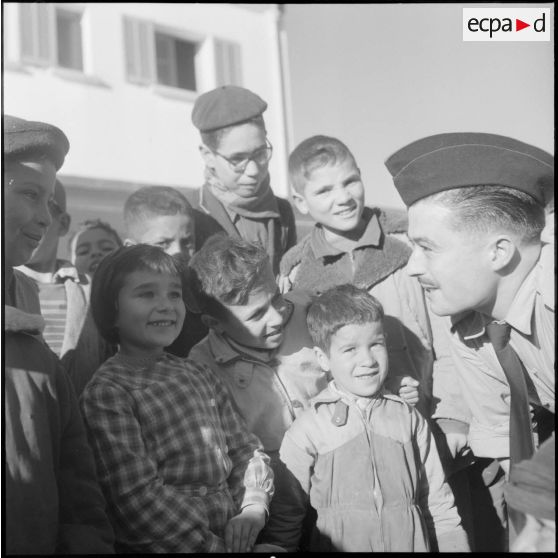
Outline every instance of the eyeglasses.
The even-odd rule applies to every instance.
[[[241,155],[229,158],[216,151],[212,151],[214,154],[219,156],[226,161],[234,172],[240,174],[244,172],[249,162],[254,161],[258,166],[262,166],[268,163],[271,158],[273,148],[270,142],[266,138],[266,146],[256,150],[247,156],[245,155]]]

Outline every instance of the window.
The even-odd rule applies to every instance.
[[[126,74],[129,82],[146,85],[152,84],[189,92],[197,92],[199,88],[230,84],[241,85],[241,56],[240,45],[229,41],[213,40],[214,50],[210,60],[207,55],[209,39],[200,37],[194,37],[188,33],[171,30],[155,25],[151,22],[124,17],[124,35]],[[203,78],[203,84],[199,84]]]
[[[158,83],[165,85],[193,91],[196,91],[195,58],[197,47],[196,43],[175,38],[159,32],[155,32],[155,46],[157,79]]]
[[[82,14],[77,12],[68,11],[63,9],[56,9],[56,16],[57,44],[57,61],[59,66],[80,71],[83,71],[82,38],[81,23]]]
[[[53,4],[43,3],[19,3],[20,13],[20,24],[21,56],[22,62],[42,66],[54,66],[83,72],[82,19],[82,12],[75,10],[59,7]]]

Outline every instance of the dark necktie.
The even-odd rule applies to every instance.
[[[506,323],[498,323],[494,322],[486,325],[486,332],[495,350],[498,359],[504,371],[510,387],[511,400],[510,405],[510,458],[512,464],[531,457],[534,452],[534,446],[527,387],[524,367],[518,356],[509,343],[511,326]]]

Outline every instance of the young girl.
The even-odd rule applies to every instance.
[[[101,260],[93,280],[91,300],[94,319],[100,332],[108,341],[118,343],[119,351],[99,368],[81,396],[81,405],[96,460],[99,479],[108,502],[108,513],[115,529],[117,550],[142,553],[211,552],[245,552],[251,549],[264,523],[268,505],[273,492],[273,476],[258,439],[249,433],[234,410],[224,387],[207,367],[166,353],[163,348],[171,344],[181,330],[185,314],[179,269],[174,259],[159,248],[147,245],[137,245],[119,249]]]

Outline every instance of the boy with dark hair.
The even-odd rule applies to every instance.
[[[249,430],[261,440],[275,473],[276,494],[282,490],[282,472],[278,466],[278,451],[285,431],[293,421],[308,405],[309,399],[321,391],[327,384],[327,377],[316,361],[306,323],[306,310],[310,300],[306,294],[293,292],[283,297],[278,291],[268,254],[261,246],[239,239],[220,234],[210,238],[191,260],[193,289],[201,308],[203,320],[209,328],[209,335],[190,350],[190,358],[211,368],[229,389],[237,409],[246,421]],[[274,515],[274,503],[272,499],[270,516]]]
[[[200,207],[207,218],[200,225],[198,232],[205,239],[215,233],[223,231],[236,238],[241,238],[251,242],[261,242],[270,258],[274,275],[278,273],[280,260],[283,254],[296,243],[296,231],[293,211],[289,202],[274,195],[270,185],[268,165],[272,155],[272,147],[268,139],[263,114],[267,108],[267,103],[251,90],[232,85],[225,85],[202,94],[197,98],[192,111],[192,122],[200,132],[202,142],[200,152],[205,164],[205,182],[200,191]]]
[[[435,549],[441,552],[468,551],[468,544],[431,434],[424,417],[400,398],[385,391],[383,385],[388,372],[386,337],[383,325],[384,315],[381,304],[365,290],[346,284],[329,289],[312,302],[307,315],[308,328],[315,344],[314,348],[322,369],[333,377],[327,388],[312,400],[310,407],[290,425],[281,445],[280,456],[288,471],[290,489],[277,495],[286,502],[280,508],[284,516],[271,521],[269,532],[270,541],[291,551],[298,550],[302,519],[309,503],[317,511],[317,522],[311,538],[310,552],[423,552]]]
[[[115,230],[107,223],[99,219],[91,219],[85,221],[79,225],[78,230],[70,237],[69,241],[70,255],[72,264],[76,267],[77,271],[91,279],[94,274],[96,269],[103,257],[122,246],[122,241],[116,230]]]
[[[126,230],[125,244],[129,245],[142,243],[160,247],[166,253],[180,260],[183,264],[187,264],[195,251],[197,243],[202,237],[196,234],[199,212],[195,211],[185,197],[176,189],[170,187],[146,186],[132,193],[125,202],[123,213]],[[197,312],[197,305],[190,295],[185,278],[183,288],[187,312],[182,330],[178,336],[166,350],[175,356],[186,357],[193,346],[207,335],[208,330]]]
[[[58,360],[38,332],[39,317],[31,315],[28,320],[22,320],[20,313],[13,322],[6,311],[5,320],[4,372],[5,402],[5,483],[6,553],[11,554],[101,554],[113,552],[113,533],[105,512],[105,503],[97,482],[93,457],[87,441],[74,390]],[[41,313],[36,285],[14,267],[27,263],[51,223],[49,203],[53,197],[57,171],[61,166],[69,149],[69,143],[64,133],[54,126],[5,115],[3,119],[4,171],[3,187],[5,280],[4,285],[5,304],[35,315]]]
[[[364,206],[364,188],[359,169],[353,155],[344,143],[335,138],[324,136],[313,136],[300,143],[289,156],[289,175],[293,191],[293,202],[301,213],[311,215],[316,222],[312,232],[282,258],[280,284],[285,292],[290,288],[305,289],[318,294],[336,285],[350,283],[367,290],[379,299],[386,312],[385,324],[390,365],[390,377],[388,383],[395,393],[406,394],[408,402],[414,401],[425,416],[429,417],[431,401],[431,378],[434,361],[433,341],[430,322],[420,284],[405,273],[404,269],[411,251],[407,244],[385,233],[382,226],[385,215],[378,209]]]
[[[195,250],[196,239],[193,209],[185,197],[177,190],[171,187],[153,186],[148,186],[139,189],[131,194],[125,202],[123,213],[126,232],[125,245],[137,244],[142,243],[160,247],[169,255],[178,256],[187,264]]]

